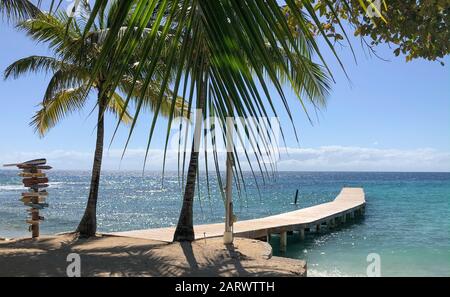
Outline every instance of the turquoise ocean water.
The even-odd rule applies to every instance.
[[[288,237],[288,251],[283,256],[307,260],[309,276],[365,276],[368,264],[367,255],[376,252],[381,258],[381,276],[450,276],[450,173],[402,173],[280,172],[275,180],[267,181],[265,185],[258,179],[259,190],[249,173],[246,179],[246,194],[235,195],[235,211],[239,220],[261,217],[293,210],[333,200],[343,186],[365,187],[367,205],[365,218],[334,230],[320,234],[307,234],[306,241],[300,241],[296,235]],[[167,173],[162,188],[160,174],[147,172],[144,177],[140,172],[105,172],[102,177],[98,213],[99,232],[118,231],[162,227],[176,224],[181,203],[181,197],[177,173]],[[41,232],[45,234],[74,230],[83,212],[89,187],[89,172],[65,171],[52,171],[48,174],[51,181],[49,200],[50,207],[42,212],[46,219],[41,225]],[[14,237],[29,236],[25,222],[27,208],[18,201],[23,188],[17,175],[18,171],[0,171],[0,237]],[[206,185],[206,179],[204,175],[200,179],[200,196],[195,199],[195,224],[223,221],[223,204],[216,185],[211,181],[209,197]],[[277,255],[279,239],[274,235],[271,242]],[[296,189],[300,190],[298,206],[292,204]]]

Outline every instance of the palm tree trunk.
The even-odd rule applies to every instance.
[[[106,98],[99,89],[99,98],[98,102],[99,107],[98,114],[97,135],[95,152],[90,187],[89,196],[84,214],[78,226],[77,231],[81,237],[88,237],[95,236],[97,228],[96,215],[98,193],[103,153],[104,131],[104,114],[106,103]]]
[[[207,81],[205,77],[201,82],[199,89],[199,93],[197,111],[194,132],[194,137],[191,152],[184,194],[182,207],[176,229],[174,235],[173,241],[194,241],[195,237],[193,226],[193,207],[197,174],[198,168],[199,148],[200,144],[202,120],[206,98],[206,93]]]
[[[195,238],[193,227],[193,206],[195,191],[199,152],[195,150],[194,143],[192,147],[189,164],[185,189],[182,208],[180,214],[176,230],[174,236],[173,241],[193,241]]]

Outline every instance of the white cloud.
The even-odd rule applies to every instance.
[[[280,158],[277,163],[277,168],[281,170],[304,171],[450,171],[450,153],[429,148],[405,150],[338,146],[325,146],[317,148],[286,148],[280,149]],[[42,157],[46,157],[49,163],[56,169],[79,169],[90,170],[94,152],[86,152],[59,150],[54,151],[28,152],[18,152],[6,154],[0,154],[0,164],[8,163]],[[145,149],[128,149],[123,160],[121,162],[122,150],[118,149],[105,150],[103,168],[109,170],[141,170],[145,154]],[[153,149],[148,152],[147,170],[161,170],[163,151],[159,149]],[[176,151],[168,151],[166,158],[166,170],[176,170],[177,166],[178,155]],[[244,169],[248,169],[244,154],[240,158]],[[220,153],[220,164],[224,164],[225,155]],[[208,161],[213,165],[211,156]],[[199,153],[202,160],[204,153]],[[187,152],[187,159],[190,153]]]
[[[283,155],[278,165],[281,170],[303,170],[307,171],[311,170],[330,171],[450,171],[450,153],[428,148],[409,150],[368,148],[356,147],[334,146],[325,146],[325,147],[305,149],[288,148],[288,155]]]

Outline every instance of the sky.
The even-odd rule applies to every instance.
[[[338,54],[342,60],[349,78],[347,78],[330,51],[322,44],[323,54],[336,80],[331,86],[327,107],[314,116],[311,125],[292,92],[285,86],[299,138],[299,144],[295,139],[286,114],[280,114],[280,121],[286,135],[286,143],[282,143],[281,154],[277,164],[278,170],[328,171],[450,171],[450,58],[446,56],[443,67],[437,62],[418,60],[406,63],[404,56],[395,57],[392,53],[393,49],[383,45],[376,48],[377,54],[388,61],[370,55],[353,36],[351,40],[356,56],[356,64],[348,46],[337,46]],[[41,139],[28,124],[36,111],[50,77],[49,75],[32,73],[18,79],[0,80],[1,115],[0,120],[0,164],[26,160],[37,157],[46,157],[55,168],[89,170],[92,164],[95,141],[96,112],[92,113],[94,99],[82,112],[70,115]],[[104,170],[142,170],[151,118],[151,113],[140,118],[123,161],[121,157],[128,131],[126,127],[120,129],[113,143],[109,145],[116,121],[110,114],[106,119]],[[37,44],[5,22],[0,22],[0,68],[2,72],[12,62],[25,56],[49,54],[45,45]],[[164,120],[159,123],[155,139],[152,143],[146,170],[161,170],[162,154],[166,125]],[[168,153],[167,169],[176,169],[176,152]]]

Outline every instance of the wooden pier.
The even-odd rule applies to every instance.
[[[305,236],[305,232],[312,231],[320,232],[321,228],[331,229],[356,217],[364,215],[365,207],[365,195],[362,188],[343,188],[340,193],[333,201],[302,209],[262,218],[240,221],[234,223],[233,232],[236,237],[264,239],[269,240],[271,234],[280,234],[280,248],[283,252],[286,249],[288,233],[297,232],[302,240]],[[110,233],[114,235],[171,242],[173,238],[175,227],[169,227],[167,228],[161,228]],[[223,236],[224,230],[224,223],[198,225],[194,226],[195,235],[197,239]]]

